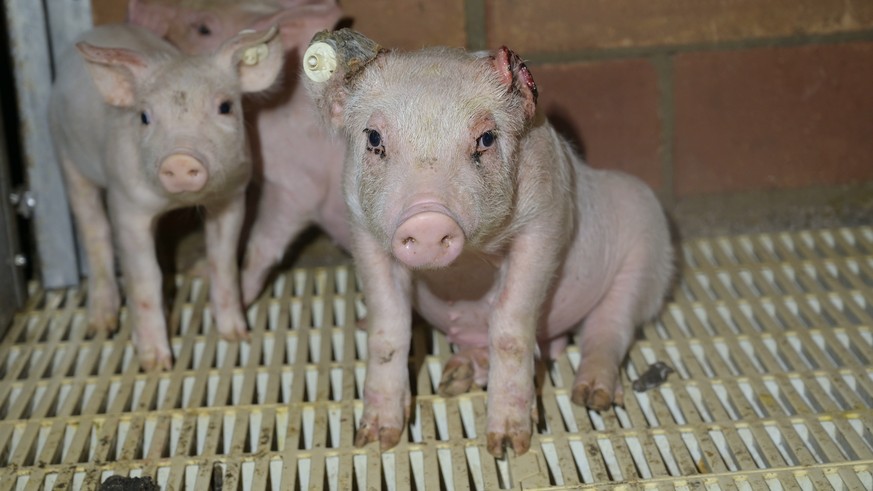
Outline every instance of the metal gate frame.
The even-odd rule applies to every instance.
[[[81,272],[78,259],[75,233],[62,177],[51,142],[47,117],[47,107],[54,71],[51,57],[93,24],[90,0],[48,0],[43,2],[31,0],[5,0],[4,5],[15,80],[20,120],[20,135],[29,192],[34,204],[33,215],[34,234],[38,257],[30,259],[38,263],[43,288],[56,288],[78,284]]]

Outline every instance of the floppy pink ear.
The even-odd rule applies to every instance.
[[[149,2],[146,0],[128,0],[127,21],[128,23],[142,27],[152,32],[160,37],[165,37],[169,29],[169,21],[175,14],[175,9],[165,5]]]
[[[507,86],[507,90],[517,92],[521,98],[526,118],[531,119],[534,117],[538,95],[537,87],[529,70],[525,64],[517,54],[505,46],[502,46],[494,56],[493,65],[503,82]]]
[[[282,41],[286,51],[306,47],[314,34],[325,29],[333,29],[342,16],[342,11],[335,1],[314,1],[286,0],[279,3],[284,7],[280,11],[258,21],[252,28],[262,29],[272,25],[279,25]]]
[[[148,69],[148,62],[141,54],[135,51],[121,48],[112,48],[98,47],[83,42],[76,45],[78,50],[86,61],[86,65],[98,90],[108,104],[120,107],[128,107],[134,105],[136,98],[136,82]]]
[[[238,73],[240,78],[240,85],[243,92],[256,92],[264,90],[272,86],[282,69],[284,62],[284,54],[277,29],[273,27],[266,31],[243,31],[223,44],[214,55],[219,63],[225,64]]]

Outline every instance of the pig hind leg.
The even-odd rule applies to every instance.
[[[474,384],[482,388],[487,384],[488,370],[488,347],[464,349],[453,355],[445,364],[439,386],[439,394],[444,397],[456,396],[468,392]]]
[[[271,270],[282,258],[287,247],[293,240],[309,223],[309,219],[294,212],[295,207],[287,204],[292,199],[278,186],[265,182],[262,188],[262,194],[257,212],[257,217],[251,231],[246,248],[241,276],[243,301],[245,305],[251,304],[261,291]]]
[[[585,319],[577,340],[581,353],[581,360],[577,370],[572,393],[572,402],[598,410],[606,410],[614,403],[623,405],[623,389],[619,379],[620,366],[633,340],[636,325],[654,315],[658,310],[666,286],[668,273],[660,274],[650,255],[643,253],[630,256],[614,279],[610,288],[604,297]]]
[[[75,220],[78,232],[85,249],[89,270],[87,310],[88,334],[92,335],[98,332],[113,332],[117,330],[120,305],[120,297],[115,268],[111,228],[103,202],[100,188],[85,178],[77,169],[70,159],[61,152],[60,160],[66,178],[68,197]]]

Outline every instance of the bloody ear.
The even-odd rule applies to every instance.
[[[497,52],[494,57],[493,63],[495,68],[509,91],[516,91],[522,99],[526,118],[531,119],[534,117],[538,95],[537,87],[529,70],[525,64],[517,54],[503,45]]]
[[[85,60],[88,70],[100,93],[108,104],[120,107],[130,107],[136,102],[136,82],[148,69],[148,64],[145,58],[139,53],[131,50],[120,48],[104,48],[81,42],[75,45]]]

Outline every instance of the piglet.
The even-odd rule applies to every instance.
[[[533,377],[536,345],[547,358],[559,355],[573,332],[582,353],[571,395],[574,403],[602,411],[623,400],[619,368],[634,337],[635,326],[659,312],[673,272],[672,250],[666,219],[653,192],[638,179],[622,173],[589,168],[536,110],[537,89],[530,71],[515,53],[504,47],[491,54],[473,54],[443,47],[411,52],[386,51],[353,30],[317,33],[304,56],[307,85],[322,114],[348,141],[344,169],[344,193],[351,219],[352,249],[368,306],[369,338],[363,414],[355,441],[358,447],[377,440],[385,450],[397,444],[410,410],[408,363],[413,308],[459,348],[443,370],[440,392],[448,396],[488,383],[487,449],[498,458],[508,443],[518,455],[528,451],[537,410]]]
[[[133,339],[142,367],[169,369],[173,362],[162,305],[161,274],[155,256],[154,229],[157,216],[176,207],[202,206],[205,211],[212,312],[219,334],[230,340],[247,337],[246,319],[242,313],[236,252],[245,208],[244,194],[253,166],[242,119],[241,94],[266,90],[274,83],[282,66],[283,54],[276,30],[243,33],[226,42],[212,54],[194,57],[185,55],[147,30],[130,26],[101,26],[79,37],[74,52],[62,55],[49,105],[52,137],[67,185],[70,203],[89,263],[88,322],[90,331],[116,331],[120,301],[114,266],[113,235],[117,247],[133,329]]]
[[[334,0],[265,0],[233,2],[197,9],[142,0],[129,0],[128,22],[143,26],[164,37],[185,52],[200,53],[244,28],[255,28],[275,24],[279,26],[286,57],[283,88],[265,97],[255,97],[246,101],[246,115],[255,149],[256,172],[253,178],[259,194],[253,222],[245,248],[242,276],[243,300],[248,304],[257,297],[273,267],[283,256],[290,243],[310,224],[317,224],[341,247],[348,248],[349,230],[341,186],[342,163],[345,150],[344,140],[332,134],[322,125],[311,99],[299,83],[301,55],[316,32],[334,26],[343,14]]]

